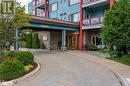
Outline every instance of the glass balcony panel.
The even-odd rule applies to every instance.
[[[87,4],[92,3],[100,0],[83,0],[83,4]]]
[[[83,25],[89,26],[90,25],[102,24],[103,23],[104,17],[96,17],[92,18],[83,20]]]
[[[91,23],[92,25],[100,23],[99,17],[95,17],[97,18],[91,18]]]
[[[90,25],[90,19],[85,19],[87,20],[83,20],[83,24],[86,25]]]
[[[37,4],[37,6],[41,4],[44,4],[45,0],[37,0],[36,6]]]
[[[103,23],[104,17],[100,17],[100,22]]]

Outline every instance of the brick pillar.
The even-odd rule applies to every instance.
[[[115,0],[110,0],[110,9],[112,7],[115,2]]]

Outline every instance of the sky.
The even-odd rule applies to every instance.
[[[16,0],[21,3],[22,6],[24,6],[25,4],[26,8],[26,14],[28,11],[28,3],[32,1],[33,0]]]

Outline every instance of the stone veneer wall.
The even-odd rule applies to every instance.
[[[58,41],[62,41],[62,32],[60,31],[52,31],[51,34],[51,49],[56,50],[60,49],[59,48],[58,43]]]
[[[58,41],[62,41],[62,35],[61,31],[51,31],[50,34],[51,34],[50,39],[51,40],[50,43],[51,41],[50,45],[50,49],[54,50],[58,50],[59,49],[58,42]],[[44,41],[43,38],[43,37],[45,34],[48,38],[49,33],[48,32],[50,31],[37,31],[37,32],[39,36],[40,41],[43,43],[44,43],[45,47],[48,48],[49,46],[49,41],[48,40]]]
[[[43,36],[45,36],[45,34],[48,38],[48,32],[50,31],[39,31],[37,32],[39,36],[40,42],[44,43],[45,47],[45,48],[49,47],[49,41],[47,40],[45,41],[43,40]]]

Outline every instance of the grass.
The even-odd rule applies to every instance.
[[[109,59],[120,63],[125,64],[129,66],[130,66],[130,55],[124,55],[123,57],[119,58],[111,58]]]

